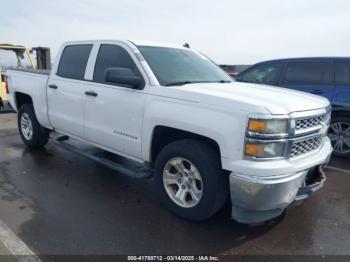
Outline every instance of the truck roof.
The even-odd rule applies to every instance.
[[[103,42],[116,42],[131,43],[137,46],[149,46],[164,47],[175,48],[188,49],[179,44],[167,43],[166,43],[154,41],[136,40],[116,39],[103,39],[99,40],[94,40],[74,41],[70,41],[65,43],[65,45],[74,44],[85,44],[83,43],[89,44],[87,43],[91,44]]]

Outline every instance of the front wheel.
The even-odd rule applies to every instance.
[[[221,167],[219,154],[211,147],[204,142],[188,139],[172,142],[164,147],[159,154],[155,163],[155,174],[157,187],[158,187],[161,200],[172,212],[181,217],[189,220],[198,221],[207,219],[222,208],[228,195],[228,177]]]
[[[20,135],[24,143],[29,147],[41,147],[45,145],[48,141],[49,137],[49,130],[41,126],[37,120],[34,110],[33,106],[30,104],[26,104],[21,106],[18,112],[18,126]]]
[[[337,156],[343,157],[347,157],[350,156],[350,117],[334,117],[331,122],[328,135],[331,141],[333,148],[333,154]]]

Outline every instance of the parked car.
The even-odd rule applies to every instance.
[[[316,94],[326,98],[332,103],[332,115],[331,126],[329,132],[329,137],[331,140],[335,155],[340,156],[350,156],[350,58],[329,57],[327,58],[296,58],[273,60],[262,62],[254,65],[237,75],[236,81],[260,84],[272,85]]]
[[[190,220],[204,220],[219,211],[230,194],[232,206],[232,217],[243,224],[265,221],[280,215],[289,205],[299,203],[323,186],[325,179],[321,167],[328,162],[332,149],[329,139],[326,134],[330,119],[330,104],[327,99],[309,94],[303,95],[295,91],[235,82],[223,71],[205,56],[194,50],[178,46],[145,42],[117,41],[85,41],[65,43],[61,48],[51,72],[39,71],[7,70],[10,103],[18,113],[19,132],[24,143],[30,147],[42,147],[48,142],[50,130],[85,142],[152,168],[160,198],[167,207],[177,215]]]

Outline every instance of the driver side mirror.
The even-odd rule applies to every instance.
[[[135,74],[131,69],[127,68],[107,68],[105,71],[105,82],[113,83],[118,84],[125,85],[135,89],[141,89],[143,86],[143,79]]]

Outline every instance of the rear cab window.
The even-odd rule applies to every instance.
[[[331,61],[326,60],[324,61],[298,61],[288,62],[283,81],[283,84],[288,85],[329,85],[333,83],[332,65]]]
[[[61,77],[79,80],[83,80],[84,78],[86,68],[91,50],[93,46],[92,44],[83,44],[79,45],[69,45],[65,47],[62,53],[57,71],[57,75]]]

